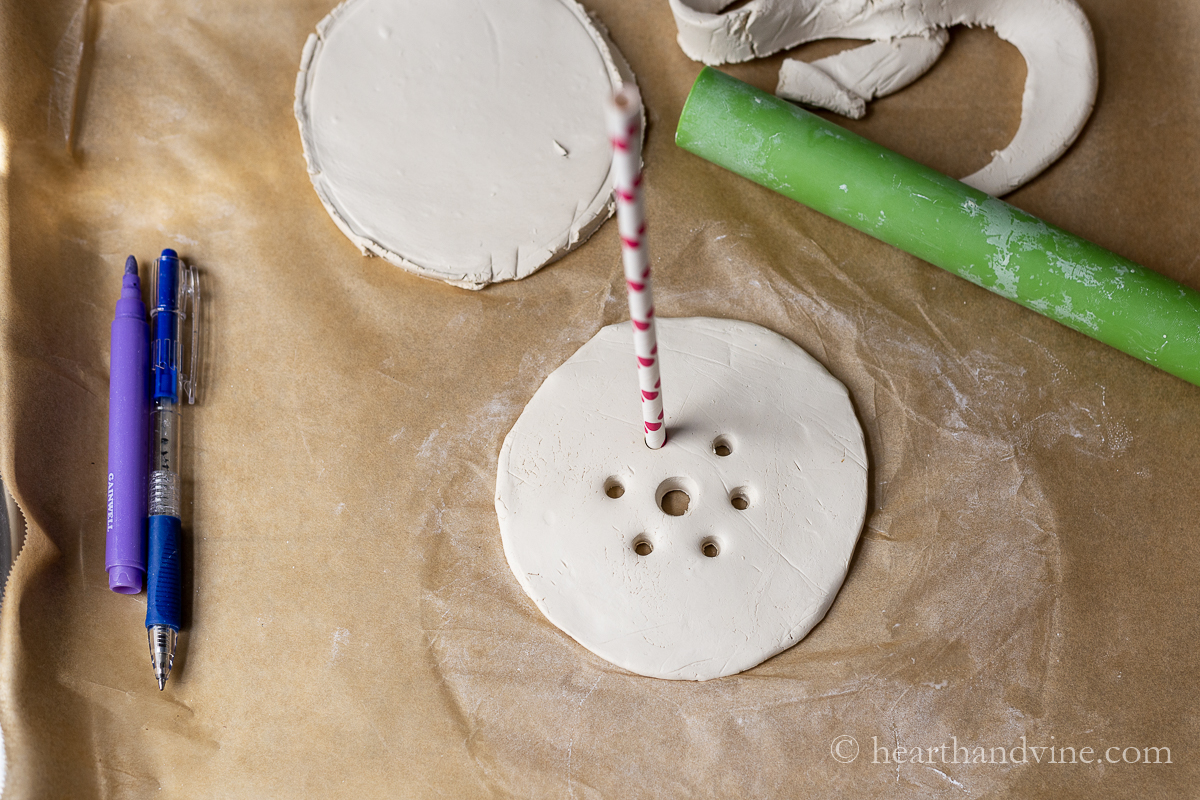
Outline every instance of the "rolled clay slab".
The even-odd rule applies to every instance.
[[[632,672],[656,678],[706,680],[745,671],[798,642],[825,615],[842,583],[866,514],[867,460],[863,436],[845,387],[796,344],[762,327],[729,319],[657,319],[668,441],[661,450],[650,450],[643,441],[630,324],[607,326],[544,381],[504,441],[498,464],[496,505],[506,559],[522,587],[549,620],[593,653]],[[686,513],[672,517],[661,508],[664,494],[682,489],[690,498]]]
[[[512,0],[483,4],[470,0],[348,0],[329,14],[306,43],[296,86],[295,109],[310,177],[321,201],[339,228],[366,254],[375,254],[414,272],[475,290],[493,282],[525,277],[585,240],[611,213],[611,153],[603,117],[604,99],[633,76],[598,25],[575,0]]]

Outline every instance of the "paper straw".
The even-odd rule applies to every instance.
[[[660,449],[666,443],[666,430],[663,407],[649,263],[646,244],[646,232],[642,191],[641,144],[642,104],[637,88],[628,84],[615,94],[607,109],[608,130],[613,147],[614,190],[617,200],[617,214],[632,326],[646,444],[652,449]]]

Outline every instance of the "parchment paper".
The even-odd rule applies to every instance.
[[[0,621],[0,715],[8,757],[6,798],[747,797],[1183,797],[1200,783],[1197,694],[1200,390],[679,151],[671,141],[680,108],[699,66],[683,57],[665,0],[589,0],[636,72],[649,108],[646,175],[659,315],[722,315],[763,324],[801,343],[849,387],[869,442],[869,518],[846,583],[827,618],[798,646],[742,675],[699,684],[639,678],[597,659],[548,623],[518,587],[504,560],[492,501],[499,444],[542,379],[602,326],[627,318],[615,225],[534,277],[472,293],[416,277],[356,251],[323,211],[306,177],[291,100],[302,45],[332,0],[0,2],[0,96],[4,141],[0,475],[28,519],[28,538],[8,585]],[[1007,198],[1018,206],[1199,289],[1200,6],[1185,0],[1084,0],[1102,58],[1099,105],[1078,143],[1041,178]],[[108,332],[125,255],[148,261],[167,245],[200,267],[207,306],[202,397],[184,423],[186,633],[166,692],[152,680],[143,626],[144,600],[110,593],[104,569]],[[975,170],[1015,132],[1025,68],[1017,52],[985,30],[959,30],[932,73],[848,127],[956,176]],[[953,745],[999,749],[1031,763],[953,764]],[[771,90],[779,57],[729,70]],[[1091,749],[1097,764],[1047,764],[1049,746]],[[1149,747],[1170,747],[1171,764],[1124,763]],[[860,754],[843,764],[834,741],[854,736]],[[827,41],[798,51],[812,60],[849,44]]]

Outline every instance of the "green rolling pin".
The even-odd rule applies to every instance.
[[[888,150],[818,116],[710,68],[704,68],[692,88],[678,124],[676,143],[682,148],[1139,359],[1200,386],[1200,293],[1036,218],[1000,200]]]

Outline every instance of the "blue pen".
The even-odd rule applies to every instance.
[[[153,668],[160,690],[164,688],[172,667],[181,621],[180,528],[180,481],[178,460],[180,432],[178,408],[182,394],[190,404],[195,400],[196,359],[198,352],[198,286],[196,272],[180,260],[174,250],[165,249],[155,264],[152,294],[152,370],[151,461],[147,566],[147,609],[146,624]],[[191,317],[190,365],[188,374],[181,369],[184,323]]]

